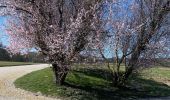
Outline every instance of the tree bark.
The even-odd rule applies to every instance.
[[[142,51],[140,46],[138,46],[134,53],[133,53],[129,62],[128,66],[125,71],[123,82],[125,82],[133,72],[135,66],[137,66],[137,63],[140,56],[141,51]]]
[[[57,85],[63,85],[66,77],[68,73],[69,69],[68,71],[68,66],[70,65],[66,65],[59,63],[58,64],[54,63],[53,65],[52,63],[52,67],[54,74],[54,81],[56,84]]]
[[[114,82],[112,82],[114,86],[114,87],[118,87],[119,83],[119,78],[121,77],[119,77],[117,72],[114,72],[113,80],[112,81]]]

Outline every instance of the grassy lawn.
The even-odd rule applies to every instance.
[[[75,65],[72,70],[68,75],[65,82],[66,82],[64,86],[56,86],[53,81],[53,75],[51,69],[49,68],[33,72],[22,77],[17,80],[16,80],[15,84],[17,88],[21,88],[29,91],[36,92],[34,93],[40,92],[45,95],[48,95],[54,97],[58,97],[70,100],[114,100],[119,100],[121,99],[130,100],[138,98],[156,97],[159,96],[170,96],[170,86],[169,86],[165,84],[168,80],[170,83],[170,72],[170,68],[166,68],[160,67],[152,68],[142,71],[139,75],[135,75],[135,77],[131,77],[131,78],[128,85],[129,88],[125,88],[119,89],[111,86],[111,82],[109,78],[110,75],[108,71],[100,66],[88,65],[86,65],[87,67],[84,65]],[[78,66],[82,66],[79,69]]]
[[[4,61],[0,61],[0,67],[10,66],[14,66],[25,65],[30,65],[35,63],[20,62],[16,62]]]

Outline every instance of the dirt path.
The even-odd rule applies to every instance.
[[[58,100],[60,99],[55,99],[47,97],[42,96],[41,94],[37,94],[33,93],[23,90],[15,88],[14,84],[13,83],[16,79],[24,75],[33,71],[45,68],[49,66],[50,65],[44,64],[40,64],[42,65],[26,65],[22,66],[6,67],[0,67],[0,100]]]

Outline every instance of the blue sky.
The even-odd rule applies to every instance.
[[[5,29],[6,21],[6,17],[2,16],[0,16],[0,43],[1,41],[3,45],[8,45],[8,37],[5,33]]]

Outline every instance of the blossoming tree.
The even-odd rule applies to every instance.
[[[93,27],[96,23],[98,18],[98,11],[99,7],[98,0],[91,0],[93,1],[85,0],[29,0],[8,0],[5,2],[1,2],[1,10],[5,16],[10,13],[8,24],[7,32],[9,36],[10,40],[10,44],[8,50],[13,53],[25,52],[29,49],[34,48],[41,52],[46,56],[48,60],[52,65],[55,76],[55,82],[60,85],[62,85],[70,68],[71,64],[71,60],[77,55],[86,47],[93,37],[100,35],[94,31]]]
[[[107,16],[104,17],[106,30],[108,31],[108,35],[106,39],[106,42],[101,41],[99,44],[100,53],[107,63],[107,65],[110,70],[112,75],[113,83],[116,86],[121,86],[125,84],[125,82],[131,74],[141,66],[142,59],[143,61],[144,59],[146,64],[156,57],[159,58],[158,55],[163,54],[160,56],[166,55],[169,51],[169,37],[169,29],[166,27],[169,27],[169,23],[168,25],[169,19],[168,19],[170,8],[170,2],[167,0],[133,0],[129,2],[128,0],[118,0],[119,2],[120,3],[110,2],[106,2],[106,12]],[[107,52],[108,52],[113,55],[113,66],[109,65],[110,61],[107,58],[103,52],[103,50],[107,50],[104,48],[109,48]],[[125,72],[120,71],[121,64],[125,64]]]

